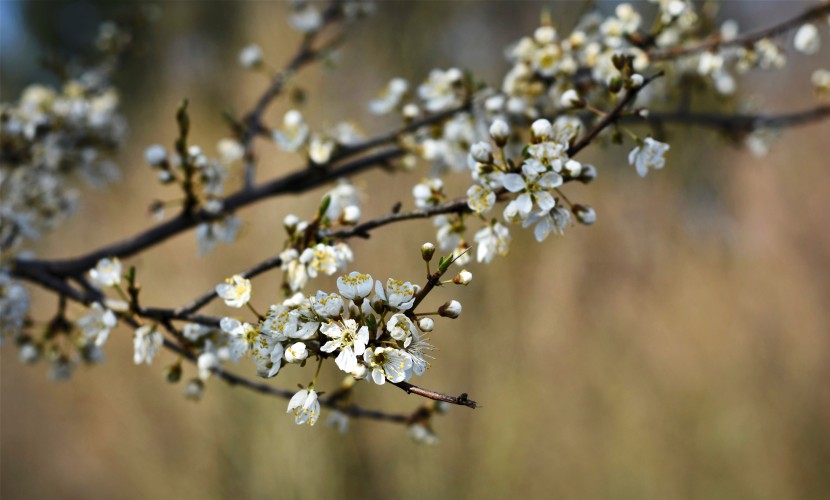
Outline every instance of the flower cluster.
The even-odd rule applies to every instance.
[[[125,138],[126,122],[118,112],[119,97],[115,89],[96,80],[97,73],[92,72],[66,82],[60,90],[36,84],[31,85],[24,90],[18,102],[0,104],[0,155],[4,159],[0,164],[0,240],[6,248],[37,236],[45,230],[52,229],[74,211],[80,194],[73,182],[78,176],[91,186],[100,187],[117,180],[121,173],[110,157]]]

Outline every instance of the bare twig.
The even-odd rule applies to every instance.
[[[745,134],[759,129],[768,128],[776,129],[806,125],[830,117],[830,105],[823,105],[800,111],[778,114],[738,114],[706,113],[685,111],[663,112],[649,112],[644,117],[638,114],[628,115],[620,118],[619,122],[647,122],[657,126],[669,123],[717,129],[734,134]]]

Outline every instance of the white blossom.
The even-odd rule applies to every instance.
[[[308,358],[308,351],[305,343],[301,342],[297,342],[285,349],[284,356],[285,360],[289,363],[293,363],[300,362]]]
[[[335,318],[340,316],[344,307],[343,298],[335,293],[330,294],[320,291],[318,291],[313,302],[313,309],[317,314],[326,318]]]
[[[635,166],[638,174],[643,177],[648,173],[649,169],[662,169],[665,164],[665,153],[671,148],[668,144],[657,141],[650,137],[643,139],[642,144],[635,147],[629,154],[628,160],[630,165]]]
[[[240,275],[235,275],[231,278],[228,278],[225,283],[221,283],[215,287],[216,294],[225,301],[226,305],[231,307],[240,308],[249,302],[252,289],[250,280],[244,278]]]
[[[408,91],[409,85],[405,79],[399,78],[393,78],[380,93],[380,95],[369,103],[369,108],[372,113],[380,115],[386,114],[398,107],[402,99]]]
[[[304,144],[309,133],[309,128],[304,121],[302,114],[296,110],[289,110],[283,117],[282,127],[273,132],[273,138],[281,149],[291,152],[298,150]]]
[[[316,423],[320,413],[320,405],[318,400],[317,393],[313,390],[302,389],[295,394],[290,401],[286,413],[293,413],[295,417],[295,422],[297,425],[308,424],[312,426]]]
[[[86,315],[78,320],[78,326],[81,330],[87,339],[93,341],[96,346],[102,346],[106,341],[112,328],[116,327],[117,321],[115,314],[110,310],[105,308],[97,302],[92,304]]]
[[[452,68],[447,70],[433,69],[430,73],[428,78],[424,83],[419,86],[418,92],[420,97],[425,103],[426,109],[432,112],[437,112],[446,110],[458,105],[461,103],[461,95],[459,91],[463,74],[458,68]]]
[[[813,24],[805,24],[800,27],[795,36],[794,41],[794,45],[797,51],[806,54],[813,54],[817,53],[820,47],[820,38],[817,27]]]
[[[242,67],[249,68],[256,68],[263,64],[263,54],[261,48],[255,44],[250,44],[241,50],[238,57],[239,63]]]
[[[475,212],[480,214],[488,212],[492,208],[496,201],[496,194],[491,190],[476,183],[467,190],[467,204],[469,208]]]
[[[136,365],[143,363],[151,364],[154,357],[163,344],[163,336],[154,325],[144,325],[137,329],[134,336],[134,362]]]
[[[121,280],[122,268],[120,261],[116,258],[104,258],[99,261],[95,267],[89,271],[90,277],[94,283],[100,287],[113,287],[119,285]]]
[[[405,314],[397,313],[391,316],[387,324],[387,328],[391,337],[398,341],[404,341],[412,335],[417,335],[416,325]]]
[[[382,300],[392,308],[400,311],[404,311],[410,308],[414,303],[416,294],[419,288],[411,283],[388,278],[385,291],[382,283],[378,280],[375,284],[375,294]]]
[[[337,286],[340,293],[344,298],[353,300],[367,297],[372,291],[374,283],[370,275],[357,272],[352,272],[346,276],[340,276],[337,280]]]
[[[374,383],[380,385],[384,384],[387,379],[394,384],[405,380],[408,371],[412,365],[412,361],[405,351],[388,347],[377,347],[373,349],[366,349],[363,355],[364,360],[371,370],[371,378]]]
[[[358,362],[357,356],[364,354],[369,338],[369,334],[368,329],[365,325],[358,328],[356,321],[351,319],[347,319],[341,322],[332,322],[321,325],[320,330],[322,333],[331,339],[321,347],[321,351],[326,352],[333,352],[338,349],[340,352],[335,361],[338,367],[343,371],[347,373],[352,373],[356,370]]]

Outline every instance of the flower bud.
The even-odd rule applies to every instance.
[[[169,366],[165,369],[165,376],[166,380],[170,383],[176,383],[180,381],[182,374],[182,368],[180,363],[176,363]]]
[[[573,89],[569,89],[563,93],[560,99],[560,106],[567,108],[581,108],[585,106],[585,101],[581,99],[578,93]]]
[[[596,214],[593,208],[589,206],[585,205],[575,204],[572,209],[573,213],[579,223],[586,225],[591,225],[595,223],[596,219]]]
[[[410,120],[417,118],[420,113],[420,111],[417,105],[411,103],[404,106],[402,110],[403,116],[405,119]]]
[[[40,359],[41,353],[40,347],[31,342],[27,342],[20,345],[19,354],[18,352],[19,360],[23,363],[30,364],[34,364]]]
[[[453,279],[453,283],[461,285],[467,285],[471,282],[472,278],[472,274],[466,270],[461,270]]]
[[[197,378],[198,379],[191,379],[185,386],[183,394],[186,399],[194,401],[199,401],[203,397],[204,391],[204,384],[201,380]]]
[[[489,133],[491,137],[499,147],[503,147],[507,142],[510,135],[510,129],[508,125],[505,121],[500,119],[496,119],[491,125],[489,129]]]
[[[563,166],[564,171],[570,176],[575,178],[579,177],[582,169],[582,165],[577,161],[572,159],[568,159]]]
[[[423,317],[418,321],[418,325],[421,331],[427,333],[433,331],[434,325],[434,319],[427,317]]]
[[[255,68],[261,66],[263,61],[263,54],[261,48],[255,44],[251,44],[242,49],[238,57],[239,63],[242,67],[249,68]]]
[[[595,180],[597,176],[597,170],[595,166],[587,164],[583,164],[578,180],[584,184],[588,184]]]
[[[452,300],[439,307],[438,311],[440,316],[454,319],[461,315],[462,307],[459,302],[455,300]]]
[[[422,257],[425,261],[429,262],[433,258],[435,251],[435,246],[431,243],[427,242],[422,245],[421,250]]]
[[[145,159],[150,166],[159,168],[165,166],[168,162],[167,152],[163,146],[156,144],[148,147],[145,151]]]
[[[623,83],[621,77],[615,76],[609,80],[608,85],[610,92],[616,94],[621,90]]]
[[[358,222],[360,218],[361,212],[359,207],[355,205],[349,205],[344,208],[342,218],[342,223],[349,225],[353,225]]]
[[[470,150],[470,154],[474,160],[480,163],[487,164],[491,164],[493,161],[493,156],[491,146],[487,143],[482,141],[476,143],[471,146]]]
[[[553,132],[551,123],[545,119],[538,119],[532,123],[531,128],[532,134],[535,139],[539,140],[543,140],[548,138],[552,136]]]
[[[644,82],[644,77],[641,75],[636,73],[630,76],[629,82],[630,88],[638,88],[642,86]]]
[[[289,229],[295,228],[300,221],[299,217],[293,214],[289,214],[285,216],[283,223],[286,228]]]

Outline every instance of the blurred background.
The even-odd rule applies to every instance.
[[[133,366],[131,332],[121,328],[109,339],[104,365],[78,370],[70,383],[51,383],[43,365],[21,366],[15,348],[0,349],[2,401],[0,407],[0,494],[4,498],[225,498],[229,497],[540,498],[830,498],[830,191],[827,123],[784,132],[766,158],[759,159],[704,130],[671,129],[668,167],[641,180],[626,163],[628,147],[593,148],[579,159],[597,164],[601,177],[590,187],[567,185],[568,198],[594,206],[599,222],[537,245],[529,232],[515,228],[512,253],[488,266],[470,265],[475,277],[471,287],[440,291],[432,301],[461,300],[465,313],[458,320],[440,322],[431,340],[441,350],[421,385],[450,393],[467,392],[484,406],[478,410],[455,408],[434,422],[441,445],[427,448],[409,441],[402,426],[355,420],[345,436],[324,425],[297,427],[285,413],[286,402],[210,381],[201,403],[183,400],[182,387],[166,384],[162,368],[175,360],[165,352],[150,366]],[[146,212],[151,199],[175,197],[143,163],[143,149],[151,143],[173,144],[175,103],[190,98],[193,140],[213,155],[217,140],[228,135],[220,116],[223,109],[246,110],[268,82],[264,76],[246,72],[236,65],[237,52],[251,41],[262,46],[270,66],[282,67],[300,37],[288,27],[286,2],[165,2],[142,55],[129,63],[118,78],[131,138],[118,158],[124,176],[113,189],[85,189],[80,213],[36,245],[41,257],[67,257],[127,236],[154,223]],[[502,47],[533,31],[546,4],[562,29],[572,25],[582,3],[488,2],[380,2],[376,15],[358,25],[332,67],[313,67],[294,81],[310,95],[303,112],[314,129],[351,118],[369,134],[389,128],[395,120],[370,117],[365,104],[391,76],[421,80],[432,67],[462,66],[495,85],[507,68]],[[284,214],[311,215],[324,189],[305,196],[269,200],[240,213],[246,223],[239,242],[197,259],[194,233],[185,233],[135,259],[146,305],[178,305],[282,248]],[[26,84],[52,78],[36,64],[39,55],[87,50],[99,24],[121,8],[105,2],[1,1],[0,6],[0,95],[13,101]],[[422,273],[419,245],[435,238],[431,225],[421,220],[380,229],[370,241],[354,241],[354,270],[418,281]],[[813,57],[791,54],[787,70],[742,78],[738,89],[773,112],[813,107],[808,75],[827,61],[826,49]],[[398,200],[411,207],[410,188],[426,171],[405,175],[373,172],[354,180],[366,192],[365,217],[383,214]],[[720,19],[736,18],[743,29],[762,27],[797,14],[809,4],[794,1],[724,2]],[[358,390],[357,402],[391,411],[409,411],[422,402],[391,387]],[[300,167],[301,159],[261,143],[258,179],[270,179]],[[253,302],[261,309],[280,298],[278,273],[255,279]],[[286,388],[308,380],[310,368],[285,370],[272,382]],[[35,291],[33,310],[43,320],[53,313],[55,298]],[[290,105],[283,99],[272,108],[267,121],[275,125]],[[340,378],[331,365],[322,374],[331,388]],[[333,279],[317,279],[308,288],[334,289]],[[454,179],[447,191],[460,194],[464,179]],[[225,306],[215,304],[207,313],[227,314]],[[252,377],[252,363],[237,368]],[[228,188],[240,185],[238,171]],[[599,3],[609,13],[615,3]],[[699,102],[714,109],[724,103]]]

